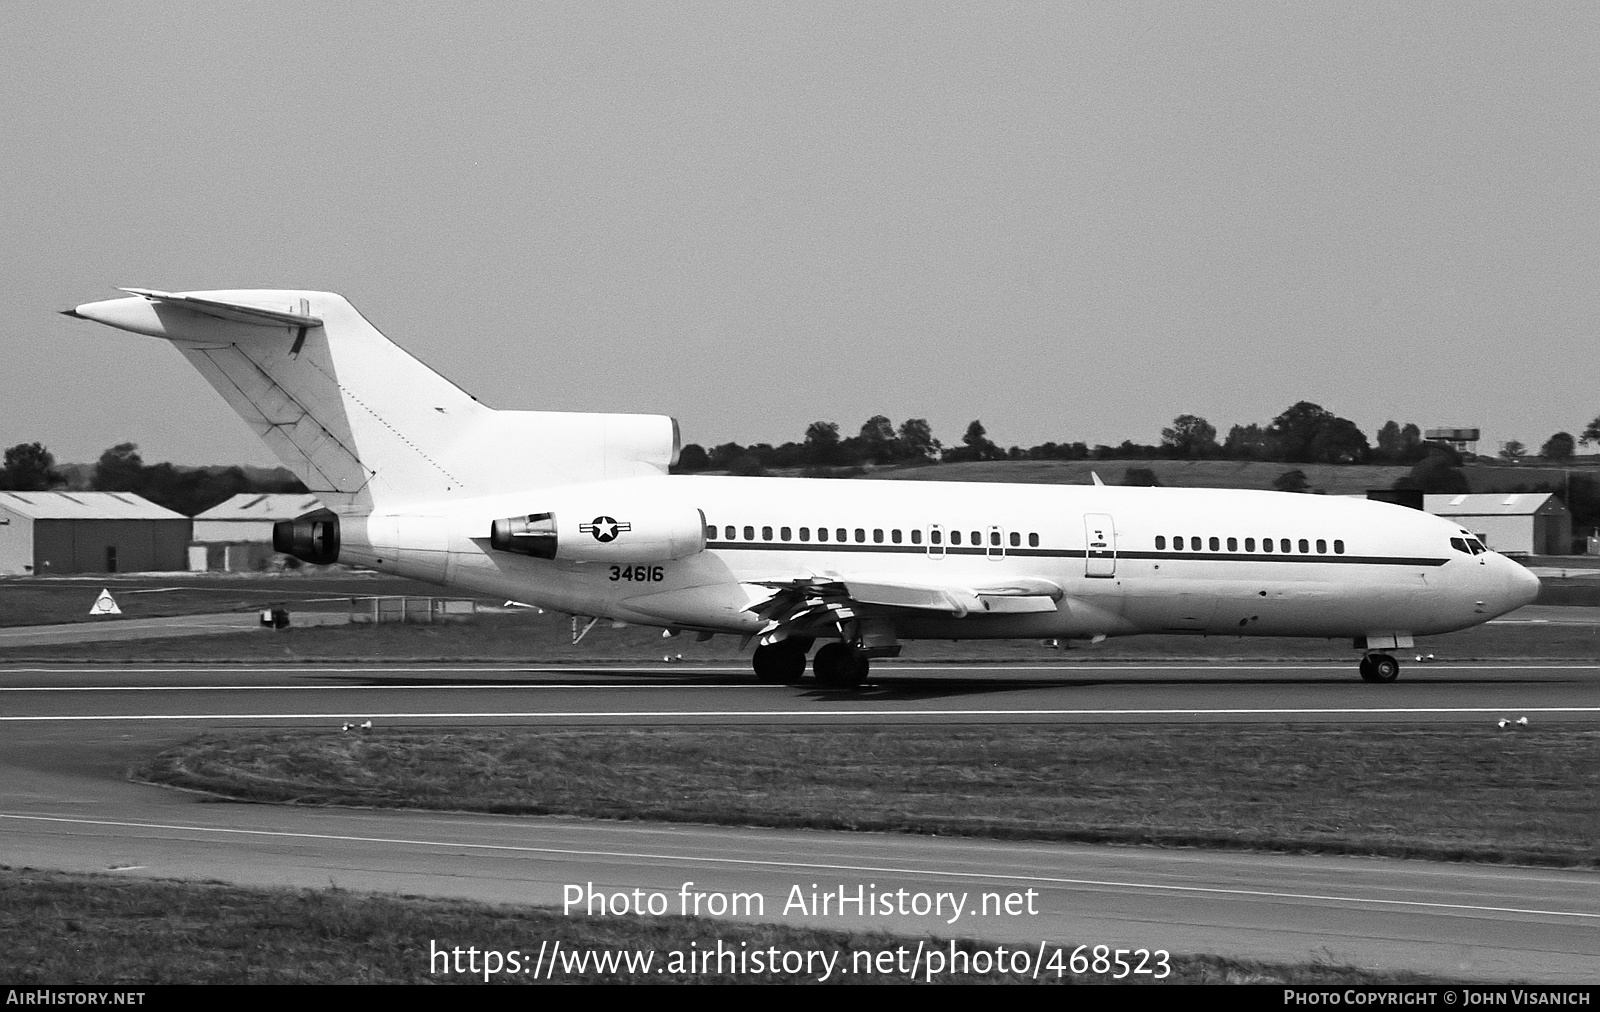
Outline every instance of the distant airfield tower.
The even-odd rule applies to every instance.
[[[1425,440],[1432,442],[1439,442],[1450,446],[1458,452],[1475,456],[1477,444],[1480,438],[1480,429],[1475,428],[1432,428],[1425,430]]]

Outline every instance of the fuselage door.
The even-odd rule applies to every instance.
[[[927,539],[927,554],[930,559],[941,559],[945,557],[945,535],[942,525],[935,524],[929,526],[926,531]]]
[[[1002,560],[1005,558],[1004,534],[1003,528],[996,526],[988,527],[987,536],[986,555],[990,561]]]
[[[1116,555],[1115,534],[1112,516],[1104,514],[1086,514],[1084,518],[1086,541],[1086,565],[1085,576],[1093,578],[1110,578],[1115,576]]]

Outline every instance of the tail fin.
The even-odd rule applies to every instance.
[[[565,483],[663,473],[677,453],[677,423],[663,416],[497,411],[488,408],[385,338],[340,295],[320,292],[263,290],[172,293],[126,288],[134,297],[81,305],[67,314],[171,341],[305,485],[339,513],[360,512]]]

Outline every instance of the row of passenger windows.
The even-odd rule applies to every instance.
[[[1303,538],[1298,540],[1265,538],[1260,541],[1260,551],[1264,554],[1293,554],[1298,546],[1298,553],[1312,554],[1312,541]],[[1204,551],[1222,551],[1224,539],[1213,537],[1208,538],[1176,536],[1172,538],[1172,550]],[[1227,552],[1239,552],[1241,539],[1230,537],[1225,539]],[[1315,539],[1315,554],[1328,554],[1329,542],[1323,539]],[[1255,538],[1243,538],[1243,551],[1253,553],[1257,551],[1257,543]],[[1344,554],[1345,546],[1343,540],[1333,540],[1332,547],[1334,554]],[[1155,549],[1162,550],[1167,549],[1167,537],[1157,535],[1155,539]]]
[[[987,532],[951,530],[948,534],[938,527],[927,531],[928,544],[938,546],[946,545],[959,546],[965,543],[975,546],[1001,547],[1005,543],[1014,548],[1022,547],[1022,534],[1014,531],[1005,534],[996,527]],[[867,543],[869,531],[863,528],[833,528],[819,527],[814,530],[816,542],[848,542],[852,540],[856,543]],[[769,525],[759,528],[759,540],[793,542],[795,529],[787,526],[775,529]],[[886,539],[893,544],[906,543],[905,533],[900,529],[870,529],[871,544],[884,544]],[[723,540],[739,541],[740,528],[728,525],[722,528]],[[909,530],[909,544],[924,545],[924,531],[919,528]],[[799,527],[798,542],[807,543],[813,541],[813,527]],[[742,527],[743,541],[757,541],[757,528],[752,525]],[[715,540],[718,535],[717,525],[706,525],[705,532],[707,540]],[[1040,541],[1038,533],[1027,533],[1028,547],[1039,547]]]

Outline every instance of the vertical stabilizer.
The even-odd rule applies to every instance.
[[[171,341],[310,490],[339,513],[364,512],[543,485],[664,472],[675,451],[672,419],[659,416],[502,412],[490,410],[383,336],[344,297],[326,292],[263,290],[169,293],[129,288],[135,296],[79,306],[68,314]]]

